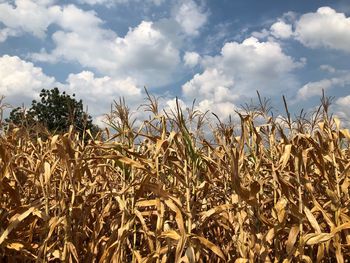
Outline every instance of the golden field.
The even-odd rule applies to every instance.
[[[178,108],[168,114],[159,111],[155,101],[149,97],[151,103],[146,110],[152,111],[152,117],[141,124],[138,129],[134,128],[127,108],[121,104],[117,105],[115,112],[109,116],[116,133],[103,132],[93,137],[88,131],[81,136],[73,130],[61,135],[41,135],[22,127],[7,129],[0,137],[0,262],[267,262],[348,262],[350,255],[350,135],[349,130],[341,128],[339,120],[329,115],[327,106],[323,105],[308,121],[302,118],[292,120],[288,111],[284,119],[270,117],[262,107],[239,113],[236,124],[217,122],[211,125],[204,114],[191,110],[184,112]]]

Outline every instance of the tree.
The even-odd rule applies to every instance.
[[[60,133],[68,131],[68,130],[71,125],[79,132],[89,129],[94,133],[98,132],[98,127],[92,123],[92,117],[83,111],[83,105],[82,100],[77,101],[74,94],[71,96],[63,92],[62,95],[57,87],[50,90],[43,89],[40,94],[40,101],[33,100],[31,108],[25,111],[21,108],[16,108],[12,110],[6,122],[18,125],[34,127],[36,123],[45,127],[49,131],[55,133]]]

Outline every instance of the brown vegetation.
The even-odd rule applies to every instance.
[[[149,95],[151,104],[147,109],[155,114],[137,130],[133,129],[128,110],[121,101],[109,119],[118,133],[112,136],[106,131],[104,140],[98,135],[94,137],[87,132],[82,139],[72,131],[62,135],[54,135],[45,140],[29,137],[27,129],[19,128],[6,131],[0,139],[0,260],[11,262],[53,261],[86,262],[293,262],[320,262],[323,258],[343,262],[350,257],[350,209],[349,195],[350,173],[350,132],[339,127],[339,121],[329,115],[326,101],[310,121],[300,118],[293,122],[288,111],[286,119],[278,121],[267,115],[263,102],[258,108],[241,113],[239,127],[219,122],[213,131],[212,140],[205,139],[202,133],[206,123],[204,115],[192,110],[185,114],[179,108],[171,114],[160,114],[155,99]],[[258,125],[255,118],[264,118],[265,124]]]

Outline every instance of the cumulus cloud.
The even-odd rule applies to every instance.
[[[68,61],[77,61],[83,66],[90,66],[94,64],[103,71],[109,69],[113,70],[110,54],[108,54],[111,42],[115,39],[115,35],[112,31],[103,29],[101,26],[102,22],[93,11],[88,12],[80,9],[73,5],[69,5],[64,7],[60,7],[59,10],[60,15],[57,19],[57,22],[63,30],[56,31],[52,36],[54,42],[56,47],[52,52],[48,53],[44,51],[37,53],[31,55],[34,60],[50,62],[56,62],[62,59]]]
[[[152,86],[161,86],[169,83],[177,70],[181,61],[178,48],[173,43],[171,39],[159,29],[155,27],[153,22],[142,21],[138,26],[129,29],[128,33],[123,37],[110,30],[104,28],[104,21],[100,19],[94,11],[85,11],[72,4],[62,6],[54,5],[55,1],[47,0],[17,0],[12,3],[0,3],[0,21],[5,27],[0,30],[0,42],[4,41],[10,36],[18,36],[25,32],[30,33],[37,37],[43,38],[49,26],[55,24],[60,28],[51,35],[55,47],[51,50],[42,50],[38,53],[31,54],[31,58],[35,61],[55,63],[60,61],[77,62],[82,66],[90,70],[94,70],[101,74],[108,75],[123,79],[130,76],[141,85]],[[157,0],[156,4],[162,1]]]
[[[106,5],[107,7],[111,7],[118,4],[126,4],[132,2],[142,2],[142,0],[77,0],[78,3],[92,5]],[[161,5],[164,1],[165,0],[147,0],[144,2],[148,3],[153,4],[157,6]]]
[[[323,64],[324,65],[320,65],[320,69],[326,72],[331,73],[335,73],[337,70],[333,67],[329,65]]]
[[[20,32],[17,30],[10,28],[2,28],[4,29],[0,29],[0,43],[6,41],[8,37],[18,36]]]
[[[195,52],[185,52],[185,53],[183,58],[185,66],[191,67],[195,67],[199,63],[200,59],[201,58],[199,54]]]
[[[234,71],[238,73],[240,77],[255,76],[265,80],[269,79],[283,73],[289,72],[297,67],[302,66],[302,62],[299,63],[294,61],[293,58],[284,53],[279,43],[273,41],[259,42],[255,37],[250,37],[241,43],[235,42],[230,42],[225,44],[221,51],[221,57],[218,57],[213,60],[209,60],[209,63],[216,63],[217,59],[221,60],[222,65],[230,71]]]
[[[348,128],[350,128],[350,95],[347,95],[347,96],[337,99],[335,103],[335,112],[338,117],[343,121],[343,125]]]
[[[156,5],[157,6],[159,6],[165,2],[165,0],[147,0],[150,2]]]
[[[331,78],[329,79],[325,79],[318,81],[314,82],[310,82],[306,84],[300,89],[298,90],[297,95],[297,99],[304,100],[306,100],[314,96],[319,96],[322,94],[322,90],[328,90],[332,89],[336,87],[344,87],[350,84],[350,74],[348,73],[338,77]]]
[[[53,88],[57,83],[53,77],[50,77],[44,74],[41,68],[35,67],[32,63],[21,60],[18,56],[11,56],[5,55],[0,58],[0,94],[9,97],[22,96],[20,97],[34,98],[38,95],[41,89],[46,88]]]
[[[263,39],[269,37],[271,33],[270,31],[264,28],[265,29],[263,29],[260,31],[256,31],[252,32],[251,36],[256,38],[259,39]]]
[[[347,96],[339,98],[336,102],[336,104],[340,106],[349,108],[350,110],[349,105],[350,107],[350,95]]]
[[[135,28],[130,30],[124,38],[117,38],[115,41],[116,46],[114,49],[115,58],[118,62],[117,69],[126,72],[135,72],[134,75],[137,76],[140,72],[144,72],[147,74],[151,74],[154,78],[157,74],[162,75],[167,75],[176,68],[180,61],[179,52],[172,44],[173,43],[158,30],[154,28],[152,22],[143,22]]]
[[[214,68],[204,70],[204,72],[200,74],[196,74],[193,78],[182,86],[182,89],[185,97],[198,98],[210,98],[216,102],[224,100],[227,98],[229,99],[233,94],[230,89],[232,89],[234,85],[234,81],[232,77],[228,76],[221,70]],[[234,99],[235,97],[230,98]]]
[[[283,21],[278,21],[274,23],[270,28],[271,33],[274,37],[284,39],[291,37],[293,33],[292,27],[291,25],[286,23]]]
[[[208,111],[214,113],[219,116],[220,119],[224,119],[229,117],[235,115],[235,111],[240,109],[234,103],[229,101],[219,102],[215,102],[209,99],[205,99],[200,101],[197,108],[203,113]]]
[[[208,19],[208,13],[203,10],[199,5],[197,5],[195,1],[191,0],[182,0],[184,1],[180,1],[180,4],[176,6],[176,7],[173,11],[173,15],[178,24],[180,25],[183,30],[186,34],[195,36],[199,34],[199,31],[201,27],[205,25]]]
[[[74,93],[88,105],[90,104],[89,111],[96,115],[106,113],[108,112],[110,103],[115,99],[122,97],[127,98],[129,103],[137,102],[141,101],[142,91],[136,84],[134,80],[130,78],[122,79],[118,79],[107,76],[100,77],[96,77],[94,73],[89,71],[84,71],[77,74],[70,74],[66,81],[66,90],[70,91],[70,93]]]
[[[13,1],[0,1],[0,20],[3,26],[0,30],[0,43],[12,36],[18,36],[26,32],[40,38],[44,37],[49,26],[54,24],[57,31],[52,34],[53,48],[33,54],[29,57],[36,61],[55,63],[60,61],[78,63],[86,70],[78,74],[71,74],[62,85],[93,105],[102,102],[106,96],[110,98],[121,95],[140,99],[141,93],[140,87],[158,87],[171,83],[178,71],[195,67],[202,70],[182,86],[184,104],[197,97],[201,110],[215,110],[226,116],[232,113],[238,100],[245,96],[252,96],[258,88],[268,96],[278,91],[293,89],[299,99],[306,99],[319,94],[321,90],[348,85],[350,79],[330,66],[321,65],[320,69],[336,75],[336,77],[308,83],[297,91],[300,86],[293,74],[294,69],[302,67],[306,62],[302,59],[298,61],[285,53],[282,48],[281,41],[294,37],[304,45],[313,48],[325,47],[350,52],[350,18],[328,7],[319,8],[316,12],[302,15],[298,19],[295,14],[285,15],[277,19],[270,27],[254,33],[255,37],[251,37],[239,42],[229,42],[224,45],[219,55],[202,57],[196,52],[185,52],[181,60],[180,51],[188,39],[198,36],[208,21],[209,12],[195,0],[175,0],[170,17],[155,22],[145,21],[129,29],[125,35],[119,35],[108,29],[104,21],[93,11],[86,11],[75,5],[58,5],[58,1],[44,0],[15,0]],[[76,2],[92,5],[111,5],[133,3],[141,3],[141,0],[76,0]],[[55,79],[45,75],[42,71],[36,75],[26,66],[26,71],[34,80],[38,79],[49,86],[55,83]],[[32,64],[18,58],[23,65],[41,70]],[[149,3],[160,5],[164,0],[145,0]],[[19,90],[15,84],[7,94]],[[91,106],[96,113],[98,107]]]
[[[322,94],[322,90],[327,90],[331,88],[339,82],[339,79],[335,78],[331,79],[325,79],[318,81],[314,82],[310,82],[306,84],[300,89],[298,90],[297,95],[297,99],[306,100],[314,96],[319,96]]]
[[[37,37],[42,38],[45,36],[48,26],[55,21],[57,14],[57,6],[48,6],[52,1],[44,0],[39,1],[23,0],[16,0],[14,5],[8,2],[0,3],[0,22],[2,22],[9,32],[13,35],[17,35],[25,33],[30,33]],[[11,34],[7,34],[7,36],[11,36]],[[1,35],[4,36],[4,31]]]
[[[30,54],[29,58],[35,61],[54,63],[63,62],[78,63],[86,70],[77,74],[70,74],[64,83],[59,83],[52,77],[45,75],[40,68],[31,63],[15,57],[19,66],[12,73],[2,69],[2,73],[8,77],[2,79],[1,86],[1,92],[6,95],[15,97],[17,93],[31,99],[43,88],[52,88],[56,86],[75,94],[89,105],[90,112],[94,115],[108,111],[110,101],[120,96],[124,96],[134,105],[139,104],[142,93],[139,87],[158,87],[170,83],[181,68],[180,47],[184,38],[190,36],[196,36],[207,20],[207,13],[193,1],[178,1],[176,7],[179,13],[174,12],[167,22],[165,27],[161,27],[161,22],[148,22],[144,21],[129,30],[124,36],[120,36],[111,30],[107,29],[103,20],[99,18],[96,12],[84,10],[72,4],[64,5],[58,5],[58,1],[44,0],[17,0],[0,4],[0,20],[4,26],[0,31],[0,41],[4,41],[11,36],[18,36],[24,33],[29,33],[40,38],[46,37],[47,30],[50,25],[54,25],[56,30],[51,36],[53,43],[53,49],[47,50],[43,49],[39,52]],[[185,54],[183,59],[187,67],[193,67],[199,64],[200,56],[194,52]],[[101,4],[129,2],[123,1],[86,0],[88,4]],[[151,2],[156,5],[160,5],[164,0],[148,0],[147,4]],[[169,26],[177,29],[175,34],[166,32]],[[17,102],[22,101],[22,97],[17,97]],[[11,76],[18,77],[17,83]],[[3,69],[7,63],[3,62]]]
[[[85,11],[79,8],[74,5],[68,5],[66,6],[57,8],[57,12],[58,14],[55,22],[64,30],[69,31],[75,32],[81,34],[90,35],[98,32],[108,34],[113,32],[108,30],[104,31],[101,29],[103,22],[97,15],[94,11]]]
[[[123,37],[117,36],[113,31],[102,28],[103,22],[98,18],[94,12],[87,12],[80,9],[73,5],[69,5],[60,9],[60,15],[56,20],[63,30],[57,31],[51,36],[56,46],[52,51],[48,52],[44,50],[39,53],[32,54],[32,58],[37,61],[54,62],[62,60],[79,63],[84,67],[96,70],[100,73],[114,76],[120,78],[124,78],[129,76],[139,81],[139,85],[144,85],[151,86],[155,85],[159,86],[169,83],[173,74],[180,62],[179,51],[165,35],[159,30],[154,27],[152,22],[141,22],[136,28],[130,28],[127,34]]]
[[[110,103],[122,96],[126,98],[132,104],[140,104],[143,95],[141,88],[137,86],[135,81],[131,78],[120,79],[107,76],[98,77],[92,72],[88,71],[84,71],[77,74],[70,74],[64,83],[57,82],[54,77],[47,76],[40,67],[36,67],[33,63],[25,61],[16,56],[11,56],[5,55],[0,58],[0,95],[5,95],[11,103],[29,103],[32,99],[36,99],[42,89],[51,89],[54,87],[58,87],[62,90],[68,91],[71,94],[75,93],[79,99],[83,100],[85,105],[89,105],[89,112],[95,116],[99,114],[107,113],[110,108]]]
[[[214,113],[219,116],[220,119],[224,119],[235,115],[235,111],[240,109],[232,102],[215,102],[209,99],[203,99],[194,105],[194,110],[204,113],[208,111]],[[180,109],[184,112],[189,108],[191,108],[193,101],[192,102],[184,100],[174,98],[172,99],[168,99],[160,103],[161,108],[169,114],[176,113],[177,108],[176,99]],[[207,118],[211,118],[210,114]]]
[[[252,35],[260,39],[263,39],[272,36],[278,39],[286,40],[292,37],[308,48],[326,48],[343,51],[349,53],[350,51],[350,17],[347,17],[344,13],[338,12],[330,7],[326,6],[318,8],[316,12],[312,12],[304,14],[297,18],[296,14],[291,12],[285,13],[284,15],[271,25],[269,29],[263,29],[259,32],[253,32]]]
[[[97,17],[95,11],[85,11],[76,7],[77,6],[71,4],[64,6],[53,5],[53,1],[47,0],[40,0],[36,1],[30,0],[16,0],[13,5],[9,3],[0,3],[0,22],[4,23],[5,29],[3,30],[6,34],[19,35],[25,32],[30,33],[37,37],[42,38],[45,36],[48,27],[53,24],[56,24],[66,31],[72,31],[87,35],[94,33],[99,30],[104,21]],[[112,31],[107,31],[106,29],[105,33],[112,33]]]
[[[174,98],[173,99],[169,99],[165,101],[164,105],[162,105],[165,111],[170,114],[173,113],[177,112],[177,107],[178,107],[183,111],[185,111],[187,107],[186,103],[183,100]]]
[[[79,3],[91,5],[105,5],[109,6],[117,4],[121,4],[129,2],[129,0],[78,0],[78,4]]]
[[[124,80],[120,80],[114,79],[108,76],[100,77],[95,77],[95,73],[88,71],[84,71],[77,74],[70,74],[67,79],[69,86],[74,92],[78,90],[82,85],[84,88],[80,93],[85,95],[86,97],[91,96],[91,100],[95,100],[99,98],[105,99],[117,94],[121,96],[139,96],[141,93],[141,89],[137,88],[135,82],[130,77]]]
[[[280,17],[275,20],[269,28],[264,28],[259,31],[254,31],[251,35],[256,38],[261,39],[274,38],[278,40],[285,40],[295,36],[294,35],[293,27],[297,18],[297,17],[296,13],[290,11],[285,13]]]
[[[309,13],[302,15],[296,23],[296,28],[295,33],[296,39],[306,46],[312,48],[321,48],[319,47],[329,48],[337,50],[341,50],[346,52],[350,52],[350,18],[346,17],[344,13],[340,13],[329,7],[320,7],[317,11],[313,13]]]
[[[270,40],[265,42],[259,42],[255,37],[251,37],[241,42],[230,42],[225,44],[222,49],[220,55],[212,57],[210,56],[203,58],[202,64],[204,71],[195,75],[194,77],[182,86],[183,95],[187,98],[199,98],[201,107],[211,109],[222,110],[225,115],[234,110],[231,106],[242,96],[251,95],[258,89],[263,91],[266,95],[281,89],[281,83],[283,83],[283,88],[295,88],[296,84],[291,72],[295,69],[303,66],[303,61],[296,61],[291,57],[284,53],[279,43]]]
[[[159,30],[162,34],[172,41],[174,45],[180,48],[184,46],[187,42],[188,45],[192,40],[200,35],[202,29],[206,24],[208,20],[209,13],[203,5],[199,5],[193,0],[174,0],[172,3],[171,12],[170,16],[161,19],[153,23],[155,29]]]

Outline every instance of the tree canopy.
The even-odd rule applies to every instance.
[[[40,101],[33,100],[30,108],[25,111],[19,107],[12,110],[6,122],[18,125],[30,126],[31,127],[37,124],[44,126],[49,131],[55,133],[67,132],[71,125],[79,132],[89,129],[95,133],[98,129],[98,127],[92,123],[92,117],[83,111],[83,104],[82,100],[76,100],[75,95],[76,94],[70,95],[65,92],[61,93],[57,87],[55,88],[46,90],[46,89],[41,90],[40,97]]]

